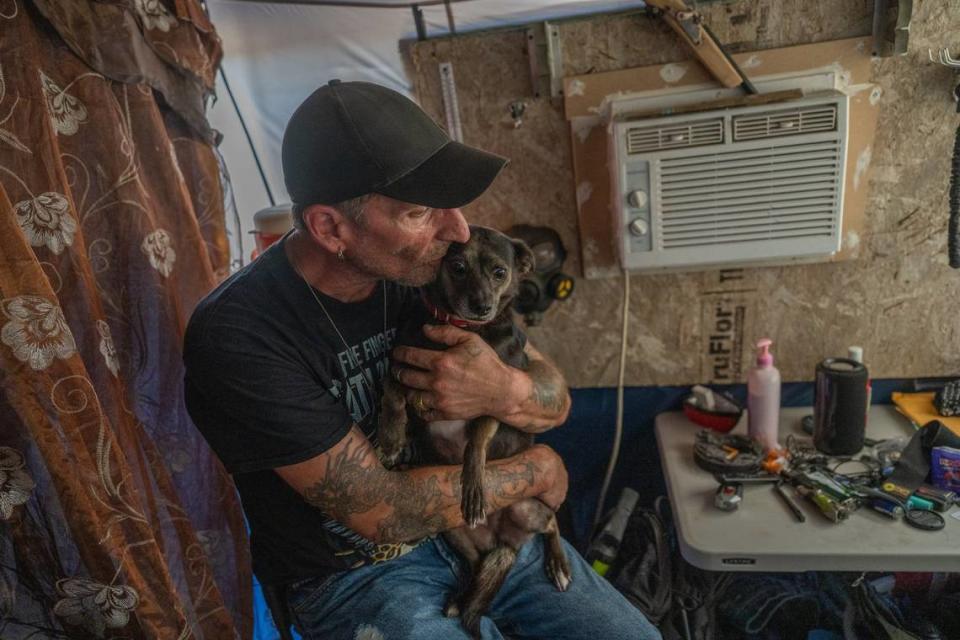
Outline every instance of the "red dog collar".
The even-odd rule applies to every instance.
[[[452,314],[442,311],[427,298],[425,292],[421,291],[421,297],[423,302],[434,319],[441,323],[449,324],[462,329],[468,329],[481,326],[485,323],[483,323],[469,321]]]

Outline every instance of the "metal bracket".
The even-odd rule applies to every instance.
[[[547,22],[526,29],[527,44],[532,92],[535,97],[543,97],[549,94],[552,97],[563,96],[562,69],[562,51],[558,25]]]
[[[912,18],[913,4],[913,0],[899,0],[899,4],[897,22],[895,28],[894,44],[893,51],[894,55],[906,55],[908,46],[910,25]]]
[[[700,45],[702,41],[702,32],[701,28],[702,18],[699,13],[692,11],[676,11],[674,17],[687,35],[695,45]]]
[[[897,56],[906,54],[909,41],[909,33],[913,10],[913,0],[898,0],[898,4],[896,22],[893,29],[893,38],[892,43],[888,38],[889,33],[888,24],[888,0],[874,0],[873,33],[874,44],[872,53],[876,57]]]

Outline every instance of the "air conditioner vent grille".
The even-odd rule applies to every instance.
[[[732,117],[733,139],[738,141],[780,137],[812,133],[835,131],[837,126],[837,105],[814,105],[736,116]]]
[[[660,244],[662,249],[723,245],[733,243],[763,243],[771,241],[834,235],[837,231],[837,209],[841,195],[842,147],[838,140],[772,145],[766,148],[712,153],[692,158],[661,159],[658,192],[660,207]]]
[[[719,144],[723,143],[724,137],[724,122],[722,117],[713,119],[644,127],[639,126],[627,128],[626,137],[626,149],[628,154],[635,154],[654,151]]]

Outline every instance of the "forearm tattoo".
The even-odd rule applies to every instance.
[[[344,523],[353,515],[369,511],[381,501],[383,497],[377,486],[383,482],[379,476],[386,474],[386,470],[365,463],[369,458],[367,450],[370,445],[362,438],[351,432],[341,450],[329,459],[323,480],[306,489],[303,495],[308,503],[322,509],[329,515]]]
[[[486,468],[484,475],[484,487],[492,492],[494,497],[508,502],[523,494],[525,489],[534,485],[536,474],[539,470],[533,462],[528,460],[523,460],[510,467],[496,468]]]
[[[402,473],[395,474],[395,482],[389,483],[382,494],[384,503],[392,507],[386,516],[376,524],[380,540],[403,542],[414,540],[451,527],[442,511],[445,496],[452,499],[453,493],[460,494],[460,469],[444,472],[448,477],[444,479],[452,489],[447,495],[441,488],[441,474],[432,475],[425,478],[414,478]]]
[[[545,411],[557,414],[562,413],[566,408],[568,398],[567,387],[562,377],[556,369],[543,360],[531,360],[527,372],[532,382],[532,388],[529,400]]]
[[[416,470],[404,472],[388,471],[381,466],[366,439],[358,433],[350,433],[338,452],[330,458],[323,479],[307,488],[303,494],[306,501],[347,526],[359,514],[374,513],[377,536],[381,542],[407,542],[462,525],[459,505],[462,491],[461,468],[455,467]],[[493,509],[501,508],[529,494],[540,470],[534,462],[526,458],[507,463],[498,461],[487,466],[484,475],[484,486]]]

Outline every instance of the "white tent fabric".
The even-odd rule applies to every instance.
[[[236,0],[207,0],[211,17],[223,41],[225,53],[223,68],[277,204],[288,201],[282,178],[280,147],[285,124],[297,105],[311,92],[333,78],[371,81],[410,94],[411,82],[406,75],[399,48],[400,40],[416,38],[415,20],[407,2],[396,2],[397,8],[375,8],[251,2]],[[230,229],[238,254],[233,256],[237,266],[248,261],[254,243],[251,235],[253,214],[270,203],[236,112],[221,81],[217,101],[210,112],[211,125],[225,134],[221,149],[232,180],[238,208],[239,226],[232,220]],[[520,24],[584,14],[643,7],[640,0],[470,0],[450,4],[457,32]],[[442,4],[422,7],[428,37],[449,34],[446,10]]]

